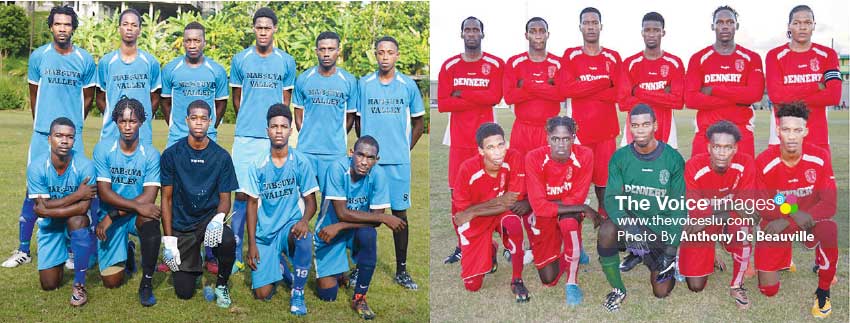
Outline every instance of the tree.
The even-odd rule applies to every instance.
[[[13,5],[0,5],[0,70],[3,70],[5,58],[12,54],[17,54],[24,50],[28,44],[29,38],[29,22],[25,11],[20,7]]]

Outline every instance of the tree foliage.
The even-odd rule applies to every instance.
[[[29,41],[29,20],[23,8],[13,5],[0,5],[0,70],[2,70],[3,62],[8,55],[17,54],[26,49]]]

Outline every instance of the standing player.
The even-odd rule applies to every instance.
[[[50,147],[50,155],[43,155],[28,166],[27,175],[28,197],[35,202],[34,213],[39,217],[38,254],[38,267],[41,286],[43,290],[53,290],[59,288],[62,282],[64,270],[63,265],[67,258],[68,239],[70,242],[70,248],[76,256],[74,260],[74,279],[70,301],[71,306],[79,307],[87,303],[88,298],[85,286],[89,256],[94,250],[94,238],[90,225],[88,213],[90,201],[96,197],[95,172],[91,161],[85,158],[82,153],[75,153],[72,149],[76,135],[74,123],[69,118],[59,117],[49,125],[50,132],[47,139]]]
[[[271,146],[269,154],[254,162],[254,166],[250,168],[249,177],[250,182],[244,187],[244,192],[249,195],[247,212],[248,236],[248,257],[246,261],[252,271],[252,287],[256,299],[269,300],[274,293],[275,283],[283,279],[283,272],[278,258],[283,252],[293,261],[294,273],[290,302],[290,310],[292,314],[302,316],[308,314],[304,298],[304,290],[312,256],[312,237],[309,231],[309,221],[318,209],[314,192],[319,190],[312,168],[307,159],[298,151],[289,149],[288,142],[291,131],[291,113],[288,105],[276,104],[270,107],[267,114],[268,130]]]
[[[765,61],[768,96],[774,104],[791,103],[795,101],[803,101],[811,113],[806,127],[811,131],[806,141],[830,153],[826,106],[839,105],[842,84],[837,55],[833,49],[812,42],[812,34],[815,29],[815,21],[812,9],[804,4],[793,8],[789,14],[788,31],[789,42],[769,51]],[[770,125],[770,145],[777,145],[779,141],[775,120]]]
[[[684,78],[685,68],[680,58],[661,49],[661,41],[665,34],[665,24],[663,16],[656,12],[649,12],[643,16],[641,33],[645,46],[644,50],[629,57],[623,61],[622,68],[623,73],[619,79],[618,102],[621,111],[628,111],[637,104],[644,103],[651,106],[657,117],[659,129],[656,133],[656,139],[663,141],[675,149],[678,148],[676,127],[673,115],[673,110],[681,110],[683,106]],[[632,141],[626,124],[624,124],[621,146],[625,146]]]
[[[366,135],[355,141],[352,157],[341,157],[327,172],[326,187],[321,215],[316,223],[316,253],[317,293],[319,298],[324,301],[335,301],[342,273],[350,269],[346,248],[349,249],[356,265],[351,284],[355,286],[351,307],[364,319],[375,319],[375,314],[366,303],[366,296],[377,262],[377,233],[375,227],[383,223],[396,232],[405,228],[407,224],[397,217],[383,214],[385,209],[391,205],[388,184],[382,168],[373,168],[379,160],[379,144],[373,137]]]
[[[749,264],[752,247],[748,240],[739,240],[739,233],[752,234],[751,227],[745,224],[745,218],[752,218],[745,210],[734,210],[729,203],[735,200],[753,199],[756,186],[756,170],[753,158],[743,153],[737,152],[737,144],[741,137],[740,130],[729,121],[719,121],[705,130],[708,141],[707,153],[697,154],[685,163],[685,181],[688,200],[707,200],[712,202],[711,207],[704,209],[699,208],[688,210],[689,223],[683,226],[684,234],[695,238],[682,242],[679,252],[679,272],[686,277],[689,290],[696,292],[703,291],[708,281],[708,276],[713,273],[715,260],[715,241],[697,238],[700,233],[704,237],[717,236],[721,234],[733,234],[733,240],[724,244],[725,249],[732,254],[734,262],[730,287],[730,295],[740,309],[747,309],[750,303],[743,285],[744,273]],[[698,223],[699,219],[712,219],[709,225]]]
[[[478,18],[470,16],[462,21],[461,30],[461,37],[464,41],[464,52],[446,60],[439,71],[438,90],[438,112],[450,112],[449,121],[450,144],[448,166],[448,187],[453,191],[459,166],[466,160],[478,154],[478,145],[474,140],[476,130],[480,125],[494,120],[493,106],[502,100],[502,74],[504,62],[497,57],[482,51],[481,42],[484,37],[484,25]],[[460,239],[454,252],[445,259],[443,263],[455,263],[461,259]]]
[[[837,225],[832,218],[836,212],[836,186],[829,152],[803,141],[808,134],[808,108],[802,103],[776,105],[780,145],[771,146],[757,157],[756,162],[759,178],[765,189],[763,198],[770,199],[777,195],[794,206],[789,209],[781,207],[762,212],[761,229],[767,234],[792,234],[803,231],[813,236],[813,240],[803,242],[809,248],[816,248],[816,264],[818,268],[818,286],[815,292],[816,299],[810,311],[815,318],[826,318],[831,314],[830,287],[838,266]],[[758,241],[755,251],[755,267],[758,272],[759,288],[762,293],[769,297],[778,293],[780,286],[779,271],[790,267],[792,252],[792,241],[775,237],[773,241]]]
[[[558,85],[560,94],[569,99],[567,111],[569,116],[573,117],[578,127],[584,129],[576,138],[576,143],[591,148],[593,152],[593,172],[592,180],[595,185],[595,192],[598,202],[598,212],[603,218],[607,217],[606,207],[603,203],[608,175],[608,163],[616,148],[615,140],[619,132],[618,118],[615,106],[616,98],[616,87],[621,61],[619,54],[615,51],[601,46],[599,42],[602,28],[601,14],[597,8],[587,7],[580,12],[580,29],[583,39],[583,46],[566,49],[561,59],[561,67]]]
[[[232,151],[234,166],[237,178],[242,187],[248,183],[248,172],[253,162],[270,151],[270,145],[267,135],[265,116],[269,106],[279,102],[289,106],[296,74],[295,60],[289,54],[274,46],[274,34],[277,30],[278,17],[271,9],[264,7],[257,10],[253,17],[253,29],[256,39],[256,45],[245,49],[232,58],[230,73],[230,85],[232,89],[233,105],[236,118],[235,138]],[[242,245],[244,232],[247,195],[240,191],[235,194],[236,200],[233,206],[233,214],[232,227],[236,234],[236,267],[232,268],[233,273],[245,267],[242,263]]]
[[[453,210],[453,220],[456,227],[464,257],[461,258],[461,275],[465,289],[474,292],[481,288],[485,274],[494,272],[496,268],[496,246],[492,240],[492,232],[499,232],[505,245],[510,247],[512,267],[511,290],[518,302],[526,302],[531,299],[522,279],[523,257],[517,255],[522,249],[523,237],[521,219],[512,210],[525,189],[523,161],[517,152],[507,149],[502,128],[496,123],[485,123],[480,126],[476,133],[476,140],[479,146],[479,155],[468,159],[461,165],[457,175],[452,196]]]
[[[296,78],[293,101],[295,124],[299,132],[297,149],[309,159],[318,178],[319,186],[323,193],[327,170],[340,158],[346,155],[347,147],[347,135],[353,126],[359,98],[356,78],[344,69],[336,65],[339,54],[340,37],[334,32],[327,31],[319,34],[316,40],[316,53],[319,64],[305,71]]]
[[[562,273],[567,270],[567,282],[565,286],[566,301],[568,305],[577,305],[582,302],[583,294],[577,283],[577,279],[581,242],[581,221],[585,215],[591,216],[597,227],[600,220],[597,213],[585,203],[592,175],[593,154],[589,147],[573,145],[576,131],[576,124],[572,118],[556,116],[549,119],[546,125],[548,146],[534,149],[525,157],[526,181],[528,197],[535,212],[529,217],[531,228],[529,235],[535,257],[535,263],[543,285],[552,286],[557,284]]]
[[[409,228],[406,210],[410,208],[411,167],[410,152],[414,147],[424,131],[424,107],[419,89],[413,80],[396,69],[396,63],[399,58],[398,42],[393,37],[385,36],[375,42],[375,52],[379,65],[379,70],[360,78],[359,89],[360,95],[356,123],[358,135],[371,135],[385,148],[379,163],[387,177],[390,196],[392,213],[406,223],[405,229],[393,233],[396,259],[396,273],[395,282],[408,289],[417,289],[418,285],[412,279],[406,269]]]
[[[548,52],[546,48],[549,36],[548,24],[543,18],[533,17],[526,24],[525,36],[528,41],[528,51],[514,56],[508,60],[504,70],[503,89],[506,104],[514,105],[515,120],[512,127],[510,142],[510,147],[524,156],[530,151],[539,147],[545,146],[547,142],[546,123],[548,119],[558,115],[562,99],[555,84],[556,73],[560,67],[559,57]]]
[[[78,140],[71,148],[82,157],[84,150],[82,134],[84,119],[90,108],[94,93],[95,62],[85,49],[73,45],[72,36],[78,25],[77,15],[71,7],[62,6],[51,9],[47,22],[53,37],[53,41],[34,50],[28,60],[28,74],[30,106],[33,118],[33,132],[28,154],[27,165],[50,155],[50,147],[48,143],[51,122],[59,117],[66,117],[79,127],[75,128]],[[6,261],[2,262],[3,267],[12,268],[22,264],[31,262],[30,243],[37,217],[33,211],[34,201],[25,196],[21,209],[19,221],[19,246]]]
[[[734,37],[739,25],[736,11],[728,6],[721,6],[714,11],[712,29],[715,33],[716,40],[714,44],[703,49],[691,56],[686,74],[684,100],[686,107],[697,110],[695,134],[692,145],[692,156],[707,152],[701,149],[708,146],[707,137],[700,132],[720,120],[729,120],[741,130],[742,138],[738,145],[743,153],[754,156],[754,114],[750,105],[762,99],[764,91],[764,80],[761,57],[756,53],[736,44]]]
[[[160,221],[161,209],[155,203],[160,185],[160,154],[152,145],[140,143],[138,130],[145,121],[144,107],[139,100],[123,97],[113,111],[112,119],[116,124],[121,137],[116,141],[102,141],[96,145],[93,155],[98,184],[98,195],[102,202],[97,215],[99,220],[96,231],[98,242],[98,262],[102,280],[107,288],[116,288],[123,283],[126,269],[134,268],[134,248],[128,248],[128,234],[132,233],[140,237],[143,274],[139,288],[139,298],[142,306],[151,306],[157,303],[153,294],[152,277],[154,273],[161,240]]]
[[[628,119],[633,139],[631,144],[617,150],[611,160],[609,168],[609,186],[604,199],[610,218],[601,225],[598,234],[597,251],[606,279],[613,289],[607,296],[603,305],[609,311],[617,311],[627,294],[620,274],[618,249],[622,244],[633,254],[640,256],[650,271],[650,281],[655,297],[662,298],[667,297],[675,286],[674,274],[676,265],[676,256],[682,230],[680,221],[688,217],[685,208],[662,207],[659,201],[665,198],[681,200],[686,192],[683,176],[684,161],[679,153],[663,142],[655,139],[657,124],[654,113],[650,107],[640,103],[630,111]]]
[[[186,55],[175,58],[162,69],[162,101],[163,114],[169,127],[169,134],[166,149],[180,139],[188,135],[188,128],[185,122],[185,109],[191,102],[199,99],[203,100],[215,108],[211,120],[211,127],[207,133],[214,142],[217,138],[217,128],[223,118],[229,93],[227,74],[223,67],[212,59],[204,55],[205,42],[205,29],[203,25],[197,22],[191,22],[185,26],[183,33],[183,45]]]
[[[162,242],[164,246],[163,258],[171,269],[175,293],[179,299],[189,299],[194,295],[197,278],[202,274],[201,255],[202,246],[210,247],[223,268],[232,268],[235,255],[235,241],[233,231],[224,222],[225,214],[229,212],[231,192],[236,190],[238,186],[231,159],[227,152],[207,136],[210,123],[211,108],[204,100],[196,100],[187,107],[187,124],[189,128],[189,136],[180,140],[163,152],[161,160],[161,180],[162,186],[161,209],[163,232]],[[215,291],[217,306],[225,308],[230,307],[231,301],[227,284],[231,272],[227,270],[218,270]]]
[[[141,17],[138,11],[132,8],[124,10],[120,15],[118,31],[121,37],[121,45],[118,49],[108,53],[101,58],[97,67],[97,83],[99,90],[96,97],[97,107],[103,115],[103,120],[100,140],[118,140],[119,132],[116,125],[111,121],[112,110],[120,99],[125,96],[139,100],[144,107],[146,123],[141,126],[140,133],[141,142],[148,145],[152,145],[152,131],[151,124],[159,104],[161,88],[160,65],[153,55],[139,48],[137,41],[141,31]]]

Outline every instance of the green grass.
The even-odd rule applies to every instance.
[[[89,303],[80,309],[69,306],[71,271],[65,271],[65,284],[57,291],[45,292],[39,288],[37,268],[34,262],[14,269],[1,268],[0,276],[3,286],[0,290],[0,321],[13,322],[59,321],[65,322],[119,321],[198,322],[221,322],[234,320],[256,322],[281,321],[350,322],[361,321],[348,305],[353,291],[341,289],[337,302],[323,303],[315,297],[315,276],[312,268],[308,285],[307,302],[309,314],[306,318],[297,319],[289,314],[289,294],[281,289],[269,303],[253,300],[250,289],[250,273],[244,272],[231,276],[231,290],[234,303],[230,310],[219,309],[212,303],[205,302],[202,293],[187,301],[177,300],[168,274],[158,273],[154,276],[155,292],[159,304],[147,310],[139,305],[137,291],[140,275],[136,275],[119,289],[109,290],[102,286],[97,270],[90,270],[88,278]],[[429,320],[428,294],[429,288],[427,260],[429,247],[428,184],[429,170],[427,166],[429,143],[428,136],[424,136],[413,152],[413,186],[412,190],[413,208],[408,211],[411,229],[408,262],[408,269],[420,287],[420,291],[407,291],[394,283],[395,259],[391,231],[383,227],[379,228],[378,264],[368,296],[370,305],[378,316],[377,321],[392,322],[420,322]],[[18,227],[17,220],[25,186],[26,154],[30,140],[32,119],[28,111],[0,111],[0,156],[6,156],[0,163],[0,211],[0,237],[0,250],[5,260],[6,252],[17,248]],[[90,157],[100,130],[100,119],[92,118],[86,121],[84,132],[86,155]],[[154,145],[161,150],[165,145],[167,130],[162,120],[154,120]],[[233,125],[223,124],[219,130],[219,143],[229,151],[233,140]],[[215,278],[206,273],[205,281]],[[36,249],[34,236],[32,250]]]
[[[649,274],[644,265],[622,275],[629,292],[620,314],[609,314],[601,306],[603,299],[610,289],[601,271],[596,254],[596,234],[588,220],[583,229],[583,241],[592,263],[581,268],[578,278],[584,292],[584,303],[576,308],[566,307],[563,285],[550,288],[542,287],[533,264],[524,267],[524,278],[533,298],[529,304],[516,304],[509,288],[511,266],[499,256],[500,268],[496,274],[486,276],[483,288],[475,294],[464,290],[459,273],[459,264],[445,265],[441,262],[455,246],[457,239],[450,222],[450,195],[446,184],[448,147],[441,144],[447,121],[446,114],[434,113],[432,117],[431,156],[431,228],[431,319],[438,322],[490,321],[494,322],[543,321],[597,322],[604,321],[648,321],[687,322],[696,321],[723,322],[742,321],[746,322],[813,321],[810,311],[818,278],[809,269],[813,263],[814,253],[804,248],[794,248],[794,258],[799,270],[795,273],[783,273],[781,291],[776,297],[766,298],[758,292],[756,278],[747,279],[745,283],[753,306],[746,312],[740,312],[727,294],[731,272],[717,272],[709,278],[709,284],[702,293],[691,293],[685,284],[679,283],[667,299],[655,299],[649,285]],[[831,321],[848,321],[848,262],[847,258],[848,200],[848,112],[830,112],[830,130],[834,169],[839,190],[838,211],[834,219],[839,223],[839,240],[842,248],[838,273],[839,283],[831,289],[833,311]],[[690,156],[694,110],[676,111],[680,148],[682,156]],[[756,151],[761,152],[767,145],[767,111],[756,111]],[[509,134],[514,115],[509,110],[499,109],[496,118]],[[717,252],[731,269],[732,259],[726,252]],[[618,119],[623,122],[625,115],[621,112]],[[590,205],[596,206],[595,197]]]

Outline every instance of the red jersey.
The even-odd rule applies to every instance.
[[[550,150],[548,146],[538,148],[529,152],[525,159],[526,172],[527,176],[526,184],[529,200],[536,217],[558,217],[558,205],[555,201],[560,201],[565,205],[580,205],[585,203],[589,189],[593,164],[593,153],[590,148],[573,144],[571,150],[570,161],[563,163],[557,162],[550,158]]]
[[[571,99],[568,108],[569,115],[574,119],[581,130],[577,135],[577,143],[593,143],[615,138],[619,133],[619,125],[617,113],[615,106],[616,98],[616,86],[621,61],[619,53],[604,47],[598,55],[592,56],[584,54],[582,47],[574,47],[566,50],[561,58],[561,68],[557,83],[561,96]]]
[[[793,52],[786,43],[769,51],[765,59],[766,69],[767,88],[769,97],[774,104],[785,103],[802,100],[810,111],[807,126],[809,133],[805,141],[814,144],[824,146],[828,145],[827,113],[826,106],[839,105],[841,94],[842,81],[838,79],[834,82],[825,83],[825,90],[820,90],[818,84],[823,82],[824,72],[831,70],[838,71],[839,67],[838,56],[833,49],[814,43],[806,52]],[[771,133],[770,144],[779,144],[774,121],[771,125]]]
[[[648,104],[655,113],[659,128],[655,135],[657,139],[668,142],[671,131],[675,126],[672,116],[672,109],[682,110],[683,106],[684,80],[685,69],[681,59],[674,55],[664,52],[662,56],[653,60],[646,58],[642,51],[622,61],[622,75],[618,80],[618,104],[621,111],[629,111],[636,105],[640,103]],[[664,88],[669,88],[668,92]]]
[[[798,163],[792,167],[787,166],[781,159],[779,146],[770,146],[756,158],[756,162],[759,178],[764,189],[762,198],[771,199],[778,193],[782,193],[786,198],[790,195],[796,196],[799,210],[810,213],[815,220],[828,219],[832,218],[836,212],[837,194],[833,171],[828,152],[812,144],[805,143],[802,148],[803,152],[802,156]],[[778,206],[774,210],[760,212],[761,217],[768,222],[783,217]],[[790,219],[790,225],[796,228],[796,223]]]
[[[539,62],[532,61],[527,52],[512,57],[508,60],[504,70],[503,85],[505,103],[515,105],[514,110],[516,117],[515,122],[522,122],[537,126],[544,126],[548,118],[558,115],[560,111],[560,104],[563,100],[554,84],[555,78],[560,66],[559,57],[549,53],[543,61]],[[522,79],[522,87],[517,85]]]
[[[686,197],[690,200],[715,199],[749,200],[755,197],[757,171],[753,157],[738,151],[732,159],[730,164],[724,173],[719,173],[712,170],[709,153],[698,154],[687,161],[685,165],[685,171]],[[689,218],[705,218],[713,214],[713,208],[710,206],[703,210],[697,208],[688,211]]]
[[[476,156],[466,160],[461,164],[452,194],[452,200],[453,214],[464,210],[471,206],[491,200],[508,192],[517,192],[523,195],[525,191],[525,171],[520,154],[514,150],[508,149],[499,173],[494,178],[486,174],[483,156]],[[486,217],[477,217],[477,219]]]
[[[482,57],[478,61],[470,62],[464,61],[461,54],[449,58],[442,66],[439,73],[438,88],[438,112],[451,112],[450,123],[450,130],[451,146],[461,148],[476,148],[475,133],[481,124],[493,121],[493,106],[502,100],[502,71],[505,63],[499,58],[488,53],[484,52]],[[460,97],[451,96],[454,91],[460,91]]]
[[[761,100],[764,92],[764,78],[761,57],[756,53],[737,44],[734,53],[727,55],[717,54],[712,44],[694,54],[690,59],[685,80],[685,87],[684,100],[687,107],[698,111],[696,118],[696,132],[698,136],[700,131],[721,120],[727,120],[739,126],[741,131],[753,132],[753,112],[750,105]],[[711,95],[706,95],[700,92],[702,87],[711,87]]]

